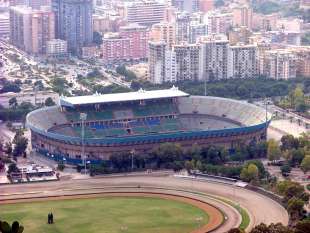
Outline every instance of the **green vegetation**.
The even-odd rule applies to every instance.
[[[302,39],[302,44],[305,45],[310,45],[310,33],[308,33],[310,32],[306,33],[303,35],[301,39]]]
[[[242,220],[239,226],[239,228],[245,230],[249,225],[250,221],[250,217],[245,209],[241,208],[240,206],[236,206],[236,207],[242,218]]]
[[[125,81],[129,82],[137,79],[137,77],[135,73],[127,69],[125,65],[121,65],[117,67],[116,70],[117,73],[125,77]]]
[[[281,181],[276,184],[276,191],[278,194],[283,196],[283,202],[289,214],[291,223],[296,223],[304,218],[304,207],[309,200],[309,195],[305,190],[304,186],[296,182],[293,182],[289,180],[283,180],[285,181]]]
[[[133,91],[129,88],[128,88],[114,84],[108,86],[98,85],[93,86],[92,90],[94,91],[92,92],[97,92],[102,94],[117,93],[128,92]]]
[[[256,166],[258,170],[258,175],[253,177],[250,170],[250,175],[242,177],[245,180],[255,183],[264,178],[268,175],[260,161],[255,159],[266,157],[266,142],[254,144],[249,146],[241,145],[234,150],[229,152],[228,150],[222,147],[211,146],[202,148],[196,145],[189,149],[184,149],[178,144],[168,143],[164,143],[154,150],[147,154],[133,154],[133,170],[158,169],[173,169],[176,171],[183,169],[192,170],[197,170],[212,175],[217,175],[234,178],[240,178],[241,171],[244,167],[248,167],[252,164]],[[104,162],[100,165],[94,165],[90,167],[90,173],[92,175],[132,171],[132,152],[126,152],[119,154],[113,154],[110,159],[109,163]],[[249,160],[243,165],[244,159]],[[227,166],[226,163],[230,163],[231,161],[232,165]]]
[[[305,96],[305,94],[302,86],[297,86],[295,89],[291,90],[287,96],[283,97],[279,103],[276,103],[276,104],[285,109],[293,109],[293,110],[301,113],[307,115],[307,111],[310,107],[308,103],[307,105],[307,99],[309,99],[309,97]]]
[[[10,108],[5,108],[1,106],[0,107],[0,120],[7,121],[24,121],[28,113],[35,109],[35,106],[28,102],[23,102],[19,105],[17,105],[16,99],[13,98],[10,100],[11,104]]]
[[[54,77],[56,78],[51,79],[50,83],[52,87],[52,90],[57,93],[65,95],[69,95],[68,91],[66,90],[69,88],[69,84],[66,79],[58,77]]]
[[[274,1],[262,1],[252,0],[252,4],[254,11],[260,13],[265,14],[269,14],[277,12],[281,9],[281,4]]]
[[[95,86],[97,82],[104,80],[105,78],[101,72],[96,68],[91,71],[85,76],[79,74],[78,76],[77,74],[77,82],[86,87],[90,89],[91,89]]]
[[[225,1],[223,0],[215,0],[214,5],[217,9],[218,8],[225,5]]]
[[[14,137],[13,141],[13,145],[14,145],[12,153],[14,157],[20,156],[23,155],[25,156],[26,155],[26,151],[28,144],[28,138],[25,137],[23,131],[19,130],[20,131],[17,131]]]
[[[11,92],[19,93],[21,90],[21,84],[23,84],[19,81],[21,80],[10,81],[5,78],[0,78],[0,86],[2,86],[2,88],[0,88],[0,93],[4,93]]]
[[[310,230],[310,221],[308,220],[302,220],[304,221],[300,221],[295,225],[297,226],[290,226],[290,227],[282,225],[281,223],[271,223],[271,224],[267,226],[266,224],[262,223],[254,227],[249,233],[308,233]],[[227,232],[230,233],[244,233],[243,229],[235,228]]]
[[[113,233],[122,232],[122,229],[126,229],[126,232],[133,233],[145,232],[152,233],[158,232],[165,233],[177,232],[180,233],[187,233],[208,222],[209,216],[202,210],[188,204],[176,201],[153,198],[140,198],[106,197],[106,198],[54,201],[32,203],[1,205],[0,210],[3,218],[9,221],[18,220],[23,224],[27,232],[38,233],[67,233],[106,232]],[[55,223],[51,225],[47,224],[47,214],[52,211]],[[197,223],[198,216],[202,218],[201,222]]]
[[[285,80],[276,80],[259,77],[261,78],[245,79],[233,79],[210,82],[207,83],[206,93],[210,96],[215,96],[238,99],[247,99],[271,97],[280,96],[286,96],[293,90],[298,86],[302,86],[305,94],[310,92],[310,80],[301,78],[297,79]],[[184,81],[173,84],[178,87],[182,90],[192,95],[204,95],[205,90],[204,87],[204,82],[190,81]],[[167,83],[160,85],[155,85],[145,81],[133,81],[130,87],[134,90],[137,90],[141,88],[148,90],[155,89],[160,89],[169,88],[173,85],[171,83]]]
[[[100,46],[103,42],[103,38],[102,34],[96,31],[94,32],[93,33],[93,43],[97,45],[98,46]]]
[[[272,0],[263,0],[265,1],[257,0],[251,0],[251,4],[255,12],[261,13],[263,14],[280,13],[282,16],[287,17],[295,17],[302,18],[306,24],[307,23],[310,22],[310,10],[308,9],[304,9],[300,8],[300,3],[299,1],[291,2],[280,2],[282,3]]]
[[[281,144],[280,148],[281,150],[282,156],[286,161],[287,164],[292,167],[299,167],[304,159],[307,155],[310,155],[310,135],[308,134],[304,134],[298,138],[293,137],[295,136],[290,135],[286,135],[281,138]],[[304,168],[307,169],[308,167],[308,160],[307,158],[304,162]]]
[[[13,225],[11,227],[10,224],[4,221],[5,222],[1,221],[0,222],[0,232],[5,233],[22,233],[24,231],[24,227],[20,225],[17,221],[15,221],[11,224]]]

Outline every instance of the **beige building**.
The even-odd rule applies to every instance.
[[[297,75],[305,77],[310,78],[310,46],[305,47],[295,48],[295,52],[297,57]]]
[[[247,6],[240,6],[238,7],[233,8],[233,25],[239,27],[244,26],[251,30],[252,29],[253,13],[253,9]]]
[[[168,48],[171,49],[172,47],[175,43],[175,35],[176,37],[175,30],[175,25],[174,23],[162,22],[163,23],[154,24],[152,27],[150,35],[150,39],[153,41],[158,41],[156,42],[162,41],[166,42]]]
[[[233,23],[233,15],[230,13],[221,13],[217,11],[210,11],[206,14],[205,18],[206,17],[205,21],[207,22],[208,28],[208,34],[225,34],[231,27]]]
[[[39,10],[33,10],[32,8],[24,6],[16,6],[10,8],[10,39],[12,44],[25,51],[29,53],[36,54],[45,54],[47,49],[47,42],[55,38],[55,16],[49,7],[43,7]]]
[[[260,73],[270,78],[277,79],[277,80],[282,79],[287,80],[292,78],[296,78],[297,68],[297,58],[294,52],[290,51],[286,49],[276,49],[278,50],[274,50],[266,51],[264,57],[260,57],[262,66],[260,68]]]

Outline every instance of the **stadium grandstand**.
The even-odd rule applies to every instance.
[[[97,93],[91,96],[61,97],[59,105],[35,110],[27,115],[27,125],[31,130],[32,145],[33,149],[42,154],[56,160],[65,160],[69,163],[77,164],[82,162],[82,150],[83,146],[89,163],[96,163],[102,160],[107,160],[112,154],[133,150],[137,153],[145,153],[153,149],[161,143],[167,142],[178,143],[185,147],[189,147],[195,144],[203,146],[214,144],[232,148],[242,141],[249,144],[252,140],[259,141],[266,139],[266,130],[270,121],[271,117],[265,110],[251,104],[230,99],[214,97],[191,96],[175,87],[170,88],[172,89],[147,91],[141,89],[136,92],[109,94],[102,95]]]

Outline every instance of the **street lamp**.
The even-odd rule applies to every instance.
[[[134,163],[133,159],[135,152],[135,151],[133,148],[130,153],[131,153],[131,171],[133,171],[134,166],[133,161]]]
[[[86,162],[85,147],[84,138],[85,140],[85,121],[87,118],[87,114],[85,113],[81,113],[80,116],[80,118],[82,122],[82,157],[84,161],[84,171],[86,175]]]

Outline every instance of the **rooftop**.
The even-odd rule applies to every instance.
[[[163,98],[186,97],[190,95],[178,89],[178,88],[173,86],[171,89],[160,90],[156,90],[148,91],[141,89],[135,92],[122,93],[110,94],[99,94],[97,93],[93,95],[86,96],[66,97],[62,96],[60,99],[60,106],[66,106],[85,105],[90,104],[111,103],[124,102],[144,100],[159,99]]]

